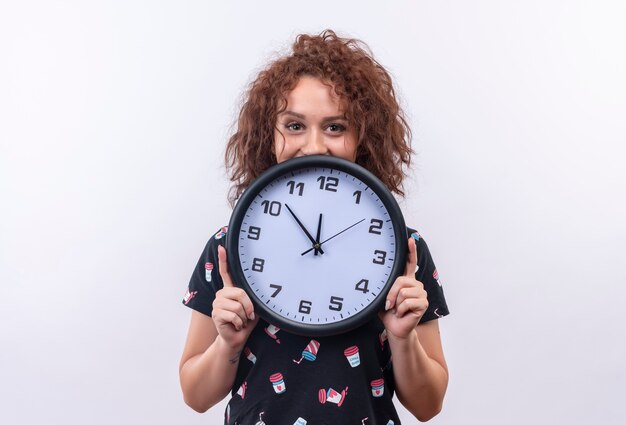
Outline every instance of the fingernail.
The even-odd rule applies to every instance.
[[[391,305],[391,304],[390,300],[386,300],[385,307],[385,311],[388,311],[390,309]]]
[[[255,315],[253,311],[249,316],[250,321],[251,320],[254,320],[255,319]]]

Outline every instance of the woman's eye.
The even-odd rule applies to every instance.
[[[328,130],[331,132],[342,132],[346,130],[346,127],[342,125],[338,124],[331,124],[328,126]]]
[[[302,130],[303,126],[299,123],[297,123],[293,122],[295,123],[290,123],[286,125],[286,128],[292,131],[298,131]]]

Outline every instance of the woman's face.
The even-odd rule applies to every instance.
[[[332,90],[332,86],[326,85],[319,79],[312,77],[301,77],[294,89],[288,94],[286,110],[278,115],[274,135],[274,151],[278,163],[291,158],[314,154],[331,155],[352,161],[356,160],[356,136],[354,130],[345,118],[340,98]]]

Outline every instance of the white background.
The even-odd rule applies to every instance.
[[[222,164],[223,149],[243,88],[266,62],[287,48],[296,34],[329,28],[364,40],[393,75],[414,131],[416,156],[404,206],[407,222],[419,229],[428,242],[438,267],[452,314],[440,321],[451,380],[443,411],[432,424],[624,424],[623,384],[626,380],[625,314],[626,152],[626,3],[619,1],[395,1],[237,2],[222,4],[206,1],[2,1],[0,16],[0,424],[215,424],[221,421],[224,403],[201,416],[184,405],[178,383],[178,364],[191,312],[179,303],[195,263],[208,237],[228,222],[227,185]],[[403,423],[416,423],[402,410]]]

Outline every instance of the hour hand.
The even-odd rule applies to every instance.
[[[324,254],[324,253],[320,246],[319,242],[316,241],[304,226],[302,223],[287,204],[285,204],[286,207],[297,223],[304,232],[313,245],[311,249],[312,251],[314,248],[317,254],[318,250],[320,254]]]

